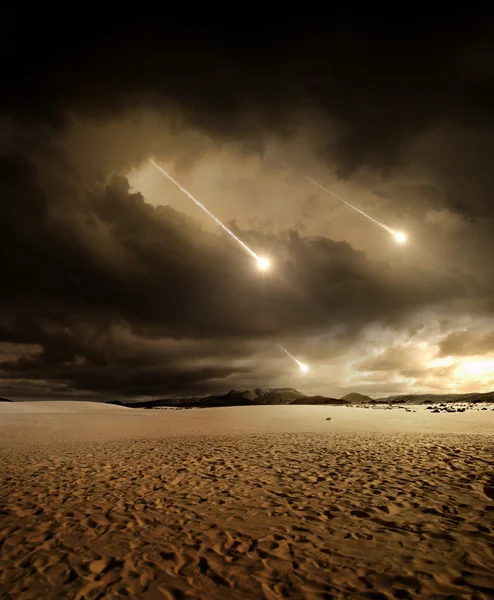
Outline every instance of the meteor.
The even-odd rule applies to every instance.
[[[208,209],[177,181],[164,169],[160,166],[151,158],[150,162],[154,167],[166,177],[210,217],[234,239],[246,251],[257,261],[257,267],[263,271],[269,270],[271,263],[269,259],[265,257],[261,257],[252,250],[230,230],[212,213]]]
[[[261,270],[269,270],[271,263],[269,259],[265,258],[258,258],[258,268]]]
[[[282,346],[280,344],[276,344],[298,365],[298,366],[300,370],[303,374],[307,373],[309,370],[309,366],[304,363],[298,360],[292,355]]]
[[[363,211],[325,187],[318,183],[318,182],[307,176],[282,160],[278,159],[280,163],[289,169],[319,188],[328,193],[367,218],[390,233],[398,244],[405,244],[408,238],[405,233],[393,230],[384,224],[378,221]]]

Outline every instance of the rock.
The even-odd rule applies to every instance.
[[[102,573],[105,568],[106,568],[108,564],[106,560],[102,559],[100,559],[92,562],[89,567],[92,572],[97,574]]]

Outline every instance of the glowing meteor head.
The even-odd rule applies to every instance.
[[[301,362],[298,362],[299,367],[301,372],[305,374],[306,373],[309,371],[309,366]]]
[[[265,271],[270,269],[271,263],[269,259],[261,257],[257,259],[257,265],[260,270]]]
[[[406,243],[407,239],[408,239],[406,234],[402,232],[396,232],[393,234],[395,239],[396,243],[401,244],[402,244]]]

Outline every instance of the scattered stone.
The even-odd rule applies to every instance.
[[[91,563],[89,567],[92,572],[97,574],[102,573],[107,566],[108,562],[103,559],[101,559],[95,561]]]

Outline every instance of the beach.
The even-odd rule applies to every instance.
[[[101,598],[186,599],[287,598],[454,598],[482,600],[494,597],[494,410],[435,415],[421,406],[411,411],[318,406],[266,406],[178,410],[147,410],[84,402],[3,403],[0,407],[0,597],[9,599],[62,598],[92,599]]]

